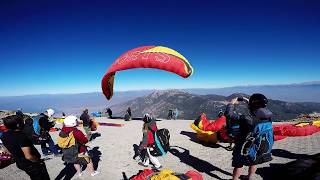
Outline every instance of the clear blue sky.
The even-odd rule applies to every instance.
[[[320,1],[271,0],[265,1],[261,0],[243,1],[215,0],[137,1],[124,1],[120,0],[108,1],[97,0],[91,1],[70,0],[66,1],[59,0],[55,1],[4,0],[0,2],[0,54],[1,68],[0,75],[1,79],[0,96],[47,93],[70,93],[100,91],[100,82],[103,75],[114,60],[127,50],[144,45],[162,45],[175,49],[185,56],[194,67],[194,75],[187,80],[175,75],[158,70],[131,70],[118,73],[115,82],[115,90],[150,89],[183,88],[204,88],[254,84],[274,84],[291,83],[320,80]]]

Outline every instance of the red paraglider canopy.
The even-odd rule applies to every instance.
[[[103,93],[109,101],[113,95],[113,87],[115,75],[117,71],[125,70],[129,69],[138,68],[152,68],[159,69],[174,73],[182,77],[187,78],[193,73],[193,69],[188,60],[176,51],[172,49],[166,47],[160,46],[142,46],[144,47],[139,47],[131,50],[123,54],[117,59],[115,61],[108,70],[104,76],[101,83]]]

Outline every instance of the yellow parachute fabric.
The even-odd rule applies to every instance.
[[[299,127],[303,127],[311,124],[307,122],[302,122],[297,124],[294,126]]]
[[[174,175],[174,171],[167,169],[163,169],[165,170],[161,170],[160,172],[153,175],[152,174],[151,180],[180,180],[180,178],[178,178],[178,177]]]
[[[199,128],[194,124],[193,123],[189,126],[197,133],[197,138],[201,141],[208,143],[214,143],[214,144],[218,142],[217,134],[216,132],[208,131],[204,131]],[[199,124],[200,127],[200,123],[202,125],[201,121]]]
[[[313,121],[312,124],[313,125],[319,127],[320,127],[320,120],[315,120],[317,121]]]

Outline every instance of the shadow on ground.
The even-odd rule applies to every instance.
[[[320,180],[320,153],[318,154],[313,155],[299,154],[293,153],[285,150],[279,149],[273,149],[272,152],[273,156],[290,159],[294,159],[294,161],[284,164],[278,164],[272,163],[271,162],[270,167],[259,168],[256,173],[262,177],[264,179],[292,179],[296,180],[300,179],[311,180]]]
[[[226,175],[231,176],[232,176],[232,174],[217,167],[204,160],[198,158],[194,156],[190,155],[190,151],[182,147],[176,146],[171,146],[170,150],[170,153],[179,158],[181,162],[190,166],[199,172],[205,173],[213,178],[219,179],[221,180],[222,178],[212,172],[217,171]],[[179,151],[183,150],[182,151],[182,152]]]
[[[102,155],[101,151],[99,151],[99,147],[96,147],[92,148],[90,151],[89,149],[89,153],[92,159],[93,165],[95,170],[98,169],[99,163],[101,159],[101,155]]]
[[[97,132],[96,132],[92,134],[90,138],[90,140],[93,140],[97,138],[97,137],[101,137],[101,134]]]

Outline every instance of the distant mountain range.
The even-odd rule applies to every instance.
[[[284,101],[293,102],[320,102],[320,81],[314,81],[312,82],[307,82],[298,84],[276,85],[268,85],[246,86],[239,86],[222,88],[206,89],[205,88],[201,89],[184,89],[183,91],[195,94],[199,94],[203,95],[208,94],[217,94],[227,96],[234,93],[239,93],[252,94],[258,92],[265,94],[267,97]]]
[[[132,108],[133,116],[140,116],[145,113],[150,113],[157,117],[162,118],[166,118],[168,114],[169,109],[175,110],[177,108],[179,111],[179,118],[184,119],[195,119],[200,113],[205,112],[209,118],[214,119],[217,115],[220,110],[224,111],[227,103],[232,99],[236,97],[250,97],[245,94],[233,94],[227,97],[219,95],[197,95],[184,92],[176,90],[166,90],[164,91],[156,91],[146,96],[137,98],[129,101],[125,103],[112,106],[114,113],[120,115],[124,114],[128,106]],[[320,112],[320,103],[295,103],[287,102],[276,100],[269,100],[268,106],[274,114],[273,121],[284,121],[296,118],[299,115],[303,113],[311,113],[316,111]],[[247,109],[245,105],[238,105],[237,109],[243,113],[247,113]]]
[[[64,112],[68,114],[80,114],[83,108],[87,108],[91,111],[100,111],[112,105],[125,102],[150,93],[153,91],[151,90],[145,90],[141,91],[137,91],[117,92],[114,96],[111,101],[107,101],[103,94],[99,92],[74,94],[54,94],[50,95],[46,94],[40,95],[13,96],[9,97],[0,97],[0,110],[15,110],[21,108],[26,112],[42,112],[48,108],[52,108],[59,112]]]
[[[59,112],[63,111],[63,112],[75,114],[79,114],[83,108],[87,108],[91,111],[100,111],[109,106],[124,103],[139,97],[145,96],[156,90],[140,90],[138,91],[131,91],[115,92],[114,96],[111,101],[107,101],[101,92],[74,94],[54,94],[32,95],[22,96],[0,97],[0,109],[11,110],[16,110],[17,108],[21,108],[25,111],[32,112],[40,112],[50,107],[55,109]],[[228,96],[234,93],[240,93],[251,94],[257,92],[265,94],[268,98],[282,100],[280,101],[295,102],[320,102],[320,81],[313,81],[315,82],[310,82],[298,84],[282,85],[247,86],[241,86],[224,88],[206,89],[181,89],[181,91],[197,95],[202,95],[215,94],[223,96]]]

